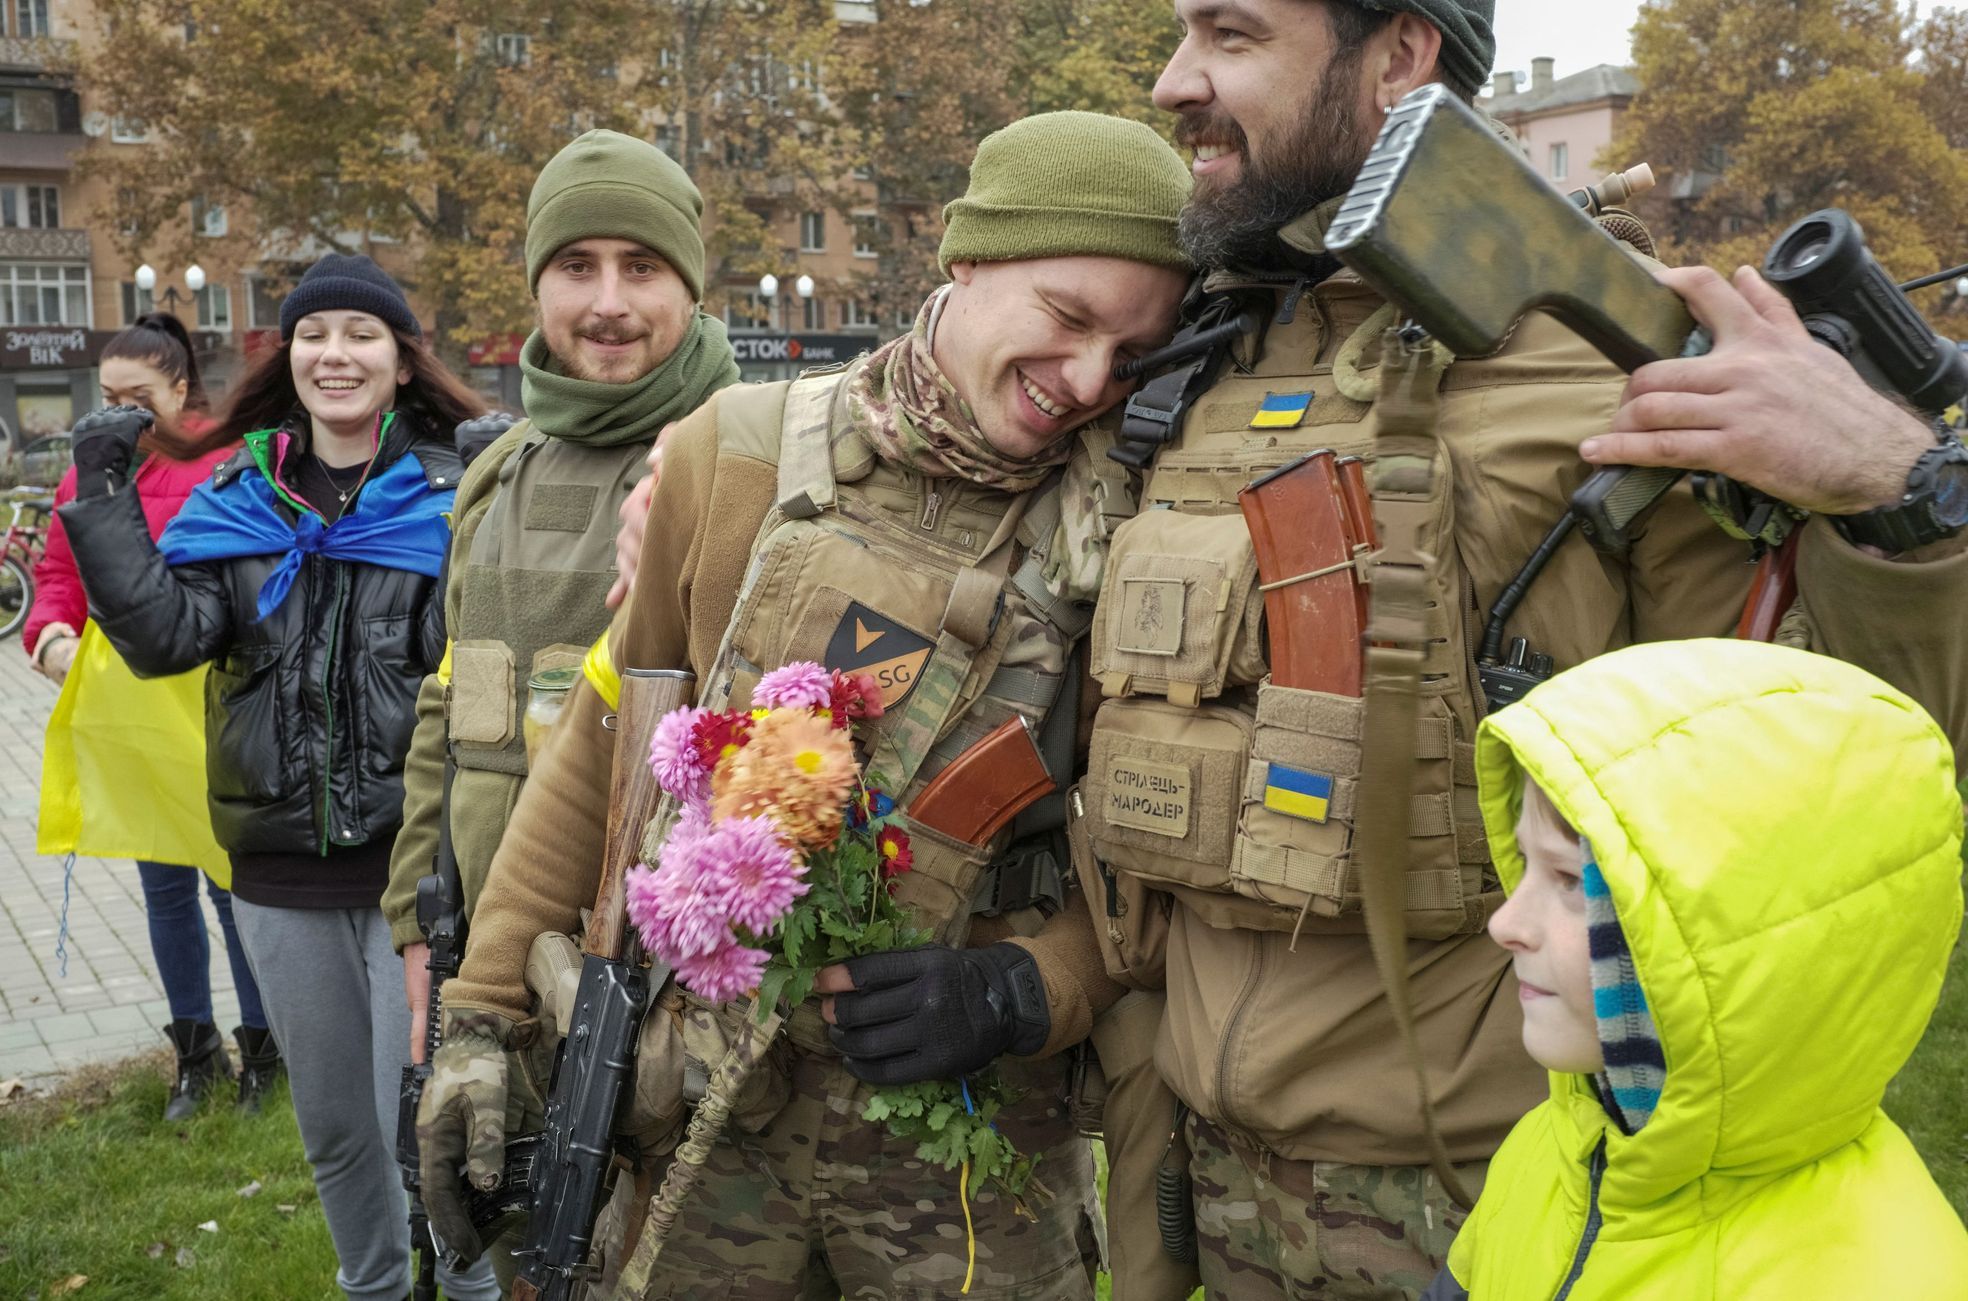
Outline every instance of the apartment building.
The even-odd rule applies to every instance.
[[[1493,117],[1513,129],[1534,166],[1561,189],[1571,190],[1596,181],[1608,170],[1622,170],[1642,160],[1617,161],[1609,168],[1596,168],[1596,161],[1611,143],[1620,118],[1638,91],[1638,83],[1628,69],[1606,63],[1557,79],[1553,58],[1533,59],[1530,83],[1520,88],[1517,72],[1496,72],[1489,96],[1480,103]]]

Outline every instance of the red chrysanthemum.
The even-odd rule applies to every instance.
[[[885,879],[893,879],[911,870],[913,866],[913,854],[908,833],[892,825],[883,827],[877,837],[876,847],[881,860],[881,870]]]
[[[691,733],[691,743],[703,768],[709,772],[745,745],[754,722],[748,713],[740,711],[706,712],[696,723]]]
[[[880,717],[884,710],[878,681],[870,674],[845,674],[835,670],[832,676],[832,696],[829,710],[834,727],[845,728],[855,721]]]

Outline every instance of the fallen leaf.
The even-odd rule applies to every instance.
[[[49,1289],[49,1295],[63,1295],[76,1292],[82,1289],[88,1283],[88,1276],[76,1274],[52,1285]]]
[[[152,1259],[161,1259],[168,1247],[168,1243],[157,1241],[150,1244],[146,1249],[147,1256]]]
[[[237,1190],[237,1195],[242,1198],[250,1198],[256,1196],[263,1190],[263,1186],[257,1179]]]
[[[291,1215],[296,1212],[297,1206],[293,1204],[276,1204],[276,1210],[280,1213],[287,1215]]]
[[[209,1220],[196,1226],[201,1231],[216,1234],[219,1230],[219,1226],[216,1220]]]
[[[196,1262],[195,1252],[188,1247],[182,1247],[177,1250],[174,1261],[179,1269],[188,1269],[194,1266]]]

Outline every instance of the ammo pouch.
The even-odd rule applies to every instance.
[[[1235,505],[1235,489],[1314,445],[1365,444],[1352,428],[1317,429],[1317,442],[1256,450],[1185,448],[1179,472],[1158,469],[1145,497],[1175,494],[1183,509],[1147,508],[1118,530],[1093,638],[1094,671],[1107,698],[1099,710],[1083,786],[1085,852],[1075,851],[1081,881],[1093,899],[1111,975],[1126,984],[1157,981],[1167,914],[1153,903],[1162,891],[1214,927],[1313,933],[1366,933],[1354,843],[1361,784],[1364,699],[1273,685],[1264,670],[1261,607],[1249,532]],[[1430,592],[1420,693],[1405,927],[1414,939],[1437,939],[1480,928],[1488,853],[1475,796],[1473,675],[1465,646],[1469,598],[1452,589]],[[1453,495],[1446,456],[1424,510],[1423,549],[1453,555]]]

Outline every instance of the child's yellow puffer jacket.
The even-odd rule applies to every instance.
[[[1961,923],[1961,810],[1947,738],[1912,700],[1856,667],[1804,652],[1742,642],[1704,641],[1638,646],[1605,656],[1559,677],[1485,723],[1477,745],[1484,815],[1505,885],[1513,888],[1525,867],[1513,831],[1527,772],[1596,850],[1664,1048],[1667,1075],[1657,1111],[1632,1138],[1611,1123],[1585,1076],[1552,1075],[1551,1097],[1514,1128],[1492,1165],[1481,1200],[1451,1252],[1450,1271],[1476,1301],[1813,1299],[1919,1301],[1968,1299],[1968,1235],[1902,1131],[1879,1108],[1885,1088],[1926,1030]]]

